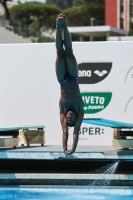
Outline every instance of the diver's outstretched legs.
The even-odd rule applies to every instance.
[[[66,62],[67,68],[67,72],[68,72],[70,76],[75,77],[79,76],[78,75],[78,70],[77,63],[75,57],[73,53],[72,47],[72,43],[69,32],[67,26],[67,22],[66,17],[65,15],[61,15],[63,16],[63,20],[62,25],[64,33],[64,40],[65,52]]]
[[[57,29],[56,34],[56,47],[57,51],[56,66],[56,72],[57,78],[58,80],[62,80],[64,78],[67,71],[66,66],[65,56],[65,52],[63,48],[63,43],[61,35],[61,30],[63,17],[59,16],[56,21],[56,25]]]

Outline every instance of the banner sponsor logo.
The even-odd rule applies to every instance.
[[[100,135],[104,134],[104,129],[100,127],[81,127],[79,133],[81,135],[86,135],[84,134],[93,135]]]
[[[99,112],[103,110],[107,107],[110,102],[112,97],[112,93],[110,92],[82,92],[81,95],[84,102],[84,113],[87,114],[93,114]]]
[[[90,139],[91,136],[100,136],[104,134],[104,128],[100,127],[89,127],[83,126],[80,128],[79,135],[79,140],[82,141],[86,141]],[[89,135],[90,137],[88,137]]]
[[[108,76],[110,72],[112,67],[112,63],[80,63],[82,64],[78,64],[78,77],[79,75],[78,83],[81,84],[94,84],[99,82],[103,80]]]

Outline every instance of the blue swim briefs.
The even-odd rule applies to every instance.
[[[65,79],[59,80],[58,80],[60,84],[64,84],[77,81],[78,79],[78,77],[72,77],[67,73],[64,78]]]

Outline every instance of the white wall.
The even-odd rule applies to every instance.
[[[111,41],[133,41],[133,36],[110,36],[106,38],[108,39],[106,40]]]
[[[54,43],[48,44],[30,44],[0,45],[0,126],[27,125],[45,125],[46,135],[46,144],[62,144],[62,132],[59,119],[59,109],[58,105],[60,96],[60,86],[56,79],[55,70],[56,49]],[[112,62],[112,69],[106,78],[100,82],[95,84],[84,84],[80,85],[81,92],[112,92],[112,99],[106,108],[95,114],[86,114],[85,117],[92,118],[103,118],[133,123],[133,80],[132,76],[133,72],[133,42],[105,42],[93,43],[81,42],[79,43],[73,43],[73,48],[78,64],[84,62],[95,63]],[[100,127],[100,134],[95,135],[95,126],[89,125],[83,123],[81,129],[83,133],[83,127],[85,132],[84,135],[80,134],[79,144],[86,145],[112,145],[112,129],[108,128]],[[72,144],[72,129],[71,127],[70,132],[69,144]],[[94,127],[90,131],[90,135],[88,132],[88,128]]]

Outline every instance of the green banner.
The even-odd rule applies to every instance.
[[[112,97],[112,93],[110,92],[84,92],[82,93],[81,94],[82,98],[84,102],[84,113],[87,114],[94,114],[103,110],[107,107],[110,102]]]

